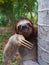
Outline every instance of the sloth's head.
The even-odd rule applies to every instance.
[[[33,24],[29,19],[25,18],[21,18],[16,22],[15,26],[15,30],[17,34],[20,34],[24,36],[24,37],[28,37],[32,32],[33,28]]]

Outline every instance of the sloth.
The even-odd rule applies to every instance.
[[[15,34],[10,37],[8,42],[5,46],[3,54],[3,59],[5,63],[5,65],[8,65],[9,62],[9,65],[12,65],[10,64],[10,60],[12,60],[12,59],[16,53],[16,52],[20,52],[19,53],[21,57],[21,59],[19,65],[32,65],[36,63],[36,65],[39,65],[35,62],[37,61],[37,35],[38,37],[37,33],[38,29],[37,31],[37,26],[31,22],[28,18],[26,18],[22,17],[18,19],[15,25]],[[29,60],[30,60],[30,61],[29,62]],[[27,62],[26,63],[26,61],[27,61]],[[34,62],[33,63],[33,61],[34,61]],[[30,62],[32,63],[29,63]]]

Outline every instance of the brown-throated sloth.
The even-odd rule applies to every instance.
[[[16,33],[12,36],[10,38],[4,49],[4,54],[3,58],[5,62],[6,65],[7,65],[9,59],[10,61],[16,53],[17,51],[18,50],[20,54],[21,58],[21,60],[20,65],[34,65],[32,64],[36,65],[39,65],[35,62],[32,62],[37,60],[37,26],[32,23],[29,19],[25,18],[22,18],[18,19],[18,20],[15,25],[15,31]],[[27,61],[27,62],[26,63],[26,61]],[[31,62],[31,63],[30,64],[30,62]],[[36,63],[37,64],[35,64],[35,63]],[[9,65],[10,65],[10,64],[9,63]]]

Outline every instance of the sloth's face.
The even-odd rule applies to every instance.
[[[32,32],[32,24],[27,20],[21,20],[21,21],[17,23],[17,29],[19,32],[19,34],[21,34],[26,37],[28,37]]]

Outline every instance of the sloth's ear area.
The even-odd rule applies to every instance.
[[[37,25],[33,25],[33,33],[36,38],[38,35],[38,30],[37,32],[38,28]]]

